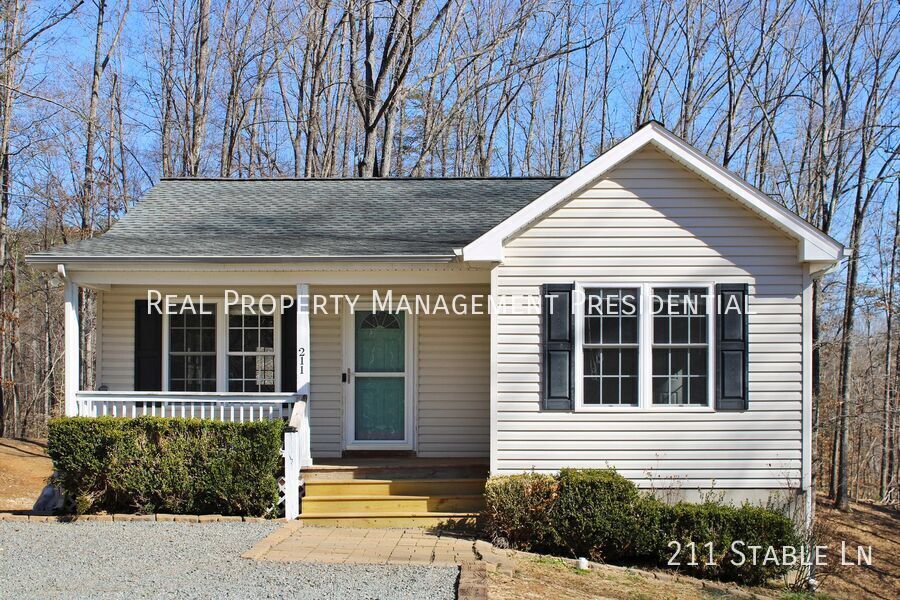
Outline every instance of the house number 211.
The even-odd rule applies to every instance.
[[[297,364],[298,374],[305,374],[305,361],[306,349],[302,347],[298,349],[298,359]]]

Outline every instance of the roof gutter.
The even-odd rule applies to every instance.
[[[226,255],[208,256],[180,256],[134,255],[110,257],[106,256],[95,256],[73,255],[68,256],[32,254],[25,257],[26,263],[38,266],[71,263],[130,263],[134,262],[168,264],[191,263],[231,264],[259,264],[264,263],[273,264],[296,263],[337,262],[371,262],[375,263],[386,262],[438,263],[450,262],[458,258],[452,254],[430,255],[334,255],[312,256],[230,256]]]

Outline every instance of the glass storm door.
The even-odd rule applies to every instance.
[[[406,440],[407,423],[406,372],[406,315],[402,313],[360,311],[353,315],[354,322],[353,391],[353,443],[378,445],[388,443],[403,444]]]

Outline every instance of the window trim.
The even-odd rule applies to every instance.
[[[281,304],[276,299],[277,307],[274,314],[275,318],[275,375],[276,381],[275,392],[228,392],[227,366],[228,356],[228,319],[222,308],[225,304],[225,298],[221,296],[208,297],[203,296],[203,307],[213,306],[216,317],[216,392],[190,392],[194,393],[207,393],[224,394],[240,396],[257,396],[261,394],[281,393]],[[169,379],[169,348],[170,344],[169,313],[163,309],[162,320],[162,392],[170,392]],[[174,305],[183,303],[186,299],[186,295],[178,294],[171,300]],[[191,296],[192,303],[199,304],[200,297]]]
[[[647,344],[650,357],[648,361],[648,410],[672,410],[679,411],[688,410],[713,412],[715,399],[715,328],[715,310],[717,299],[715,292],[715,283],[654,283],[649,285],[649,291],[659,288],[706,288],[707,341],[706,345],[707,353],[707,403],[703,405],[679,404],[653,404],[652,399],[652,354],[654,349],[653,338],[652,309],[647,317],[649,333]],[[661,346],[669,348],[681,346],[689,349],[690,345],[669,344]]]
[[[575,392],[574,405],[576,412],[616,412],[627,413],[650,412],[677,413],[715,413],[715,283],[708,281],[635,281],[575,281],[574,348]],[[695,405],[674,405],[652,404],[652,386],[652,292],[654,288],[670,288],[674,287],[704,288],[707,294],[708,358],[707,404],[703,406]],[[638,405],[584,404],[584,318],[586,290],[597,288],[638,288],[640,296],[640,313],[638,321]]]
[[[573,303],[575,307],[574,338],[575,404],[575,410],[592,411],[634,411],[641,409],[645,386],[644,373],[645,352],[643,352],[645,323],[642,317],[645,293],[642,284],[638,283],[623,284],[611,283],[599,283],[575,282]],[[636,288],[639,294],[637,347],[638,351],[638,374],[637,389],[638,401],[637,405],[627,404],[592,404],[584,402],[584,355],[585,345],[584,340],[585,326],[586,289],[616,289],[618,288]]]
[[[275,383],[273,392],[233,392],[229,391],[228,360],[229,356],[259,356],[268,355],[268,353],[254,353],[230,351],[230,337],[231,333],[230,320],[231,312],[223,313],[223,318],[226,322],[224,329],[225,340],[223,345],[225,351],[223,393],[230,393],[262,394],[269,393],[280,393],[282,384],[281,371],[281,307],[280,302],[276,300],[276,307],[273,314],[273,343],[274,375]],[[242,308],[242,305],[236,305]]]

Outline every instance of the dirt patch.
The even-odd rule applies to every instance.
[[[832,508],[830,502],[820,498],[817,508],[817,517],[823,528],[830,564],[829,568],[823,569],[820,575],[821,582],[820,591],[829,596],[841,598],[882,598],[889,599],[900,598],[900,513],[897,509],[866,503],[852,503],[850,513],[842,513]],[[842,541],[846,542],[846,557],[856,563],[858,546],[871,547],[872,565],[839,566]]]
[[[518,559],[515,573],[511,575],[498,571],[489,574],[489,598],[501,600],[582,600],[606,598],[625,599],[678,599],[693,600],[715,598],[778,598],[780,593],[773,590],[740,588],[726,584],[707,582],[688,577],[676,576],[664,572],[656,573],[601,566],[586,572],[577,570],[562,560],[547,557],[542,558]]]
[[[14,440],[0,437],[0,511],[13,511],[30,510],[40,494],[52,472],[52,464],[46,453],[46,445],[39,441]]]

